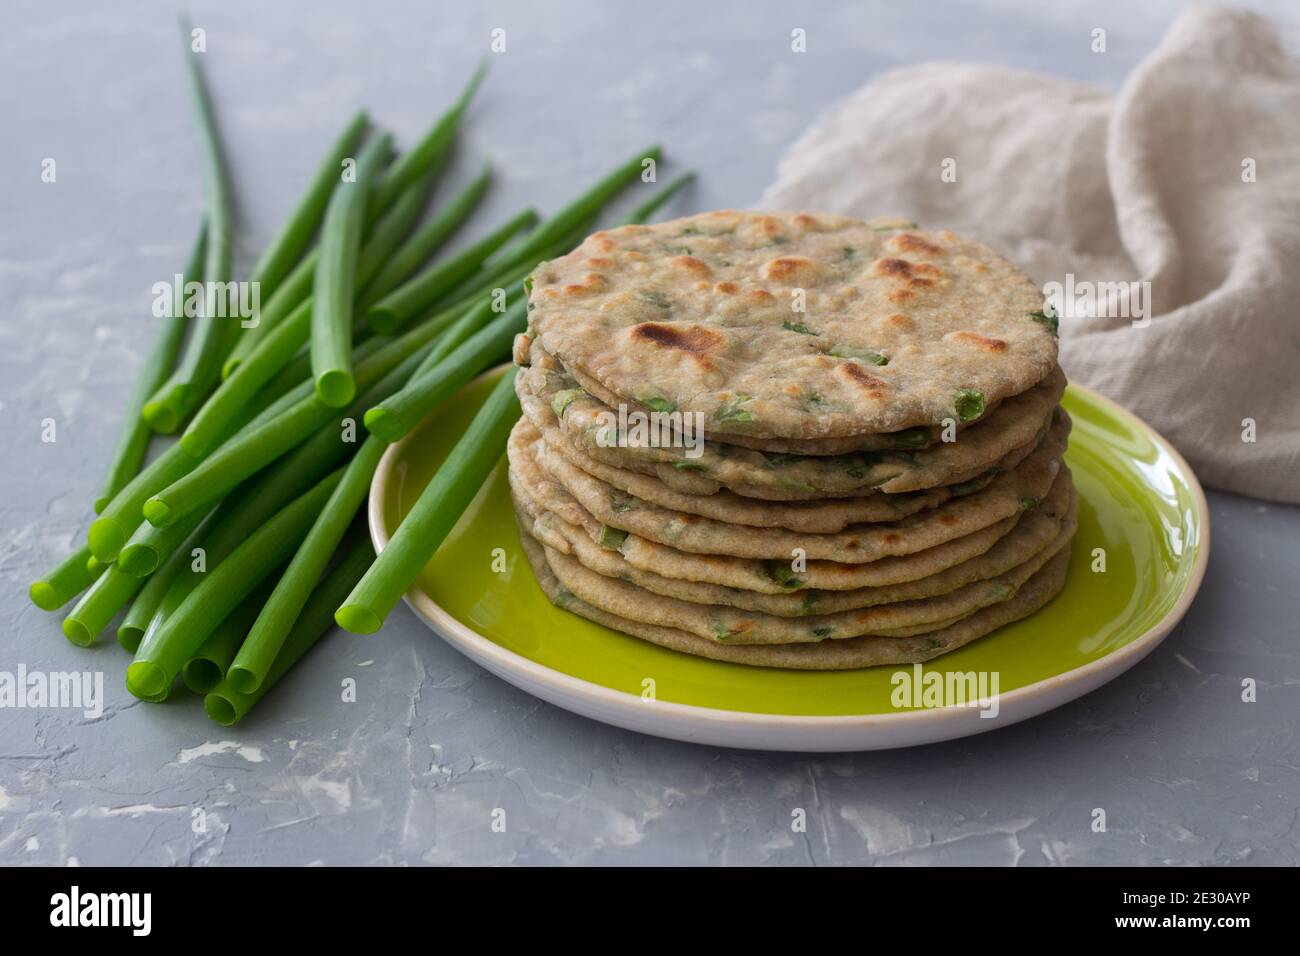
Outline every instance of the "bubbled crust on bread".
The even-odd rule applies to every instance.
[[[953,416],[957,391],[971,388],[984,394],[986,406],[1031,387],[1050,373],[1056,363],[1057,339],[1030,314],[1042,310],[1043,296],[1029,279],[987,246],[945,231],[929,231],[826,215],[721,211],[656,224],[627,226],[594,234],[573,252],[539,267],[533,275],[529,326],[549,353],[626,401],[703,413],[708,432],[763,438],[830,438],[933,425]],[[879,366],[863,356],[883,352],[889,363]],[[795,296],[803,296],[804,312],[794,309]]]

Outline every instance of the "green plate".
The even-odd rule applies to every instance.
[[[1087,389],[1071,385],[1063,402],[1075,422],[1067,456],[1079,494],[1079,525],[1069,578],[1062,593],[1038,613],[925,665],[924,672],[996,674],[996,705],[913,706],[920,702],[895,700],[898,666],[822,673],[749,667],[690,657],[605,628],[553,607],[538,587],[520,547],[508,493],[504,459],[406,598],[411,607],[449,641],[507,680],[566,708],[618,725],[674,738],[733,746],[805,750],[857,750],[922,743],[986,730],[1042,712],[1098,687],[1146,655],[1183,615],[1201,581],[1208,555],[1208,517],[1204,495],[1190,468],[1162,438],[1135,417]],[[502,370],[479,378],[406,440],[390,449],[372,487],[370,518],[376,545],[381,550]]]

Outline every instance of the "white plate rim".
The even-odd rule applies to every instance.
[[[1188,476],[1202,533],[1196,563],[1186,586],[1173,607],[1141,636],[1102,657],[1074,669],[998,695],[998,717],[984,719],[976,708],[951,706],[883,714],[815,716],[734,711],[665,701],[653,701],[560,672],[502,647],[453,617],[417,586],[407,591],[403,600],[435,633],[474,661],[518,688],[571,712],[637,732],[683,741],[734,748],[804,752],[849,752],[912,746],[958,738],[1010,725],[1075,700],[1124,673],[1157,647],[1181,620],[1200,589],[1209,559],[1211,525],[1207,499],[1198,478],[1183,457],[1164,437],[1131,412],[1093,390],[1073,382],[1069,386],[1146,431]],[[424,423],[386,450],[372,480],[368,502],[369,527],[376,554],[383,550],[390,538],[383,519],[389,477],[404,448],[425,427]],[[476,382],[498,373],[498,367],[482,374]]]

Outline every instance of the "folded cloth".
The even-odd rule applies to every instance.
[[[1178,19],[1160,45],[1135,69],[1117,96],[1061,79],[981,65],[924,64],[883,74],[829,110],[786,153],[760,207],[831,211],[864,217],[895,214],[978,237],[999,249],[1054,295],[1061,314],[1061,361],[1068,374],[1133,410],[1175,443],[1208,485],[1263,498],[1300,503],[1300,76],[1269,21],[1246,11],[1196,7]]]

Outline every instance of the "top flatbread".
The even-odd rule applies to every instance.
[[[1048,375],[1056,365],[1057,343],[1050,321],[1040,319],[1044,296],[1032,281],[989,247],[946,231],[885,228],[840,216],[719,211],[647,226],[637,224],[594,234],[572,253],[542,265],[532,275],[529,329],[566,368],[618,398],[653,409],[703,413],[707,431],[760,438],[819,439],[899,430],[979,417],[992,403],[1027,390]]]

